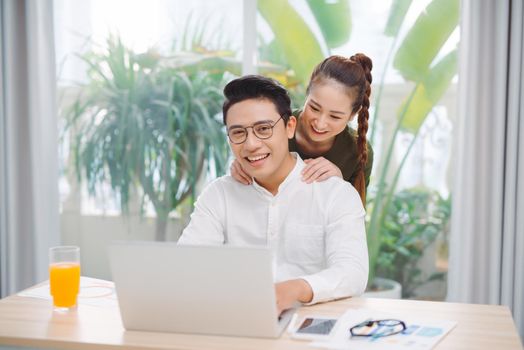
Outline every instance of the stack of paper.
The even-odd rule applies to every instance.
[[[82,276],[80,280],[80,291],[78,297],[78,303],[82,305],[87,305],[105,307],[118,306],[118,303],[113,282],[86,277]],[[49,281],[48,281],[38,287],[27,289],[17,294],[18,296],[39,298],[51,300],[52,298],[50,294]]]

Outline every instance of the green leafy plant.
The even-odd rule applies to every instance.
[[[110,37],[107,42],[107,49],[101,53],[91,52],[81,57],[88,66],[88,81],[70,108],[67,117],[69,125],[75,136],[72,143],[76,170],[79,180],[86,179],[90,194],[96,195],[97,186],[108,182],[119,197],[122,210],[127,211],[131,190],[137,189],[137,193],[142,196],[142,208],[146,200],[152,204],[157,215],[156,240],[165,240],[167,219],[170,212],[188,197],[195,196],[196,183],[206,171],[211,171],[218,175],[224,173],[228,155],[228,147],[220,116],[224,80],[222,75],[204,70],[196,72],[186,71],[183,66],[174,64],[172,58],[163,58],[153,51],[139,55],[124,46],[118,37]]]
[[[402,23],[411,4],[411,0],[395,0],[392,5],[385,34],[393,37],[391,49],[386,62],[387,67],[393,56],[393,66],[399,71],[406,81],[414,83],[414,88],[401,104],[397,113],[397,123],[394,131],[390,139],[386,141],[386,153],[381,163],[375,166],[380,174],[374,181],[376,190],[368,203],[368,209],[371,213],[368,226],[368,246],[370,258],[370,280],[372,281],[376,272],[376,263],[381,253],[380,249],[381,237],[384,233],[386,220],[400,174],[407,158],[416,141],[421,127],[429,113],[438,102],[449,86],[457,70],[457,49],[454,50],[437,61],[437,57],[446,41],[458,25],[459,13],[459,0],[434,0],[422,11],[414,24],[408,31],[399,47],[395,50]],[[401,130],[410,133],[414,136],[400,162],[396,167],[392,163],[392,156],[395,143]],[[380,81],[378,94],[374,101],[375,110],[374,119],[371,129],[372,133],[370,139],[374,140],[384,81],[384,74]],[[392,172],[393,176],[388,175]]]
[[[290,4],[287,0],[259,0],[257,4],[259,12],[267,22],[275,35],[274,41],[270,44],[277,53],[282,56],[292,69],[292,73],[298,82],[306,86],[313,69],[325,56],[322,49],[323,45],[330,49],[342,45],[349,39],[351,31],[351,20],[349,0],[329,1],[307,0],[308,4],[322,33],[323,42],[319,41],[305,21]]]
[[[441,279],[445,276],[445,272],[436,272],[426,277],[417,265],[424,253],[427,247],[434,243],[438,236],[449,229],[449,222],[451,210],[451,200],[442,198],[438,192],[423,188],[411,188],[395,193],[384,222],[380,245],[380,253],[377,258],[376,269],[378,276],[386,276],[397,281],[402,284],[402,296],[406,298],[414,297],[417,288],[431,281]]]

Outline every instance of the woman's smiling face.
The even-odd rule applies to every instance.
[[[348,123],[352,118],[351,112],[353,102],[343,85],[331,79],[312,85],[308,95],[301,115],[299,120],[300,126],[300,134],[308,141],[314,143],[323,143],[334,139],[334,137],[343,131]]]

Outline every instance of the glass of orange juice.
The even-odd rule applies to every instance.
[[[55,308],[66,310],[76,307],[80,284],[80,248],[76,246],[57,246],[49,249],[49,274],[50,292],[53,298],[53,304]]]

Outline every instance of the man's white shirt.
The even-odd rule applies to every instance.
[[[268,246],[273,251],[275,268],[275,282],[299,278],[306,280],[313,290],[313,298],[310,304],[337,298],[360,295],[366,288],[368,273],[368,254],[365,231],[365,212],[358,193],[351,184],[337,177],[332,177],[325,181],[308,184],[301,180],[301,171],[306,165],[296,153],[292,153],[296,160],[294,168],[279,187],[275,196],[254,181],[252,185],[248,186],[240,183],[230,176],[223,176],[209,184],[196,201],[189,225],[185,228],[178,242],[180,244],[195,244],[216,245],[225,244],[239,246]]]

